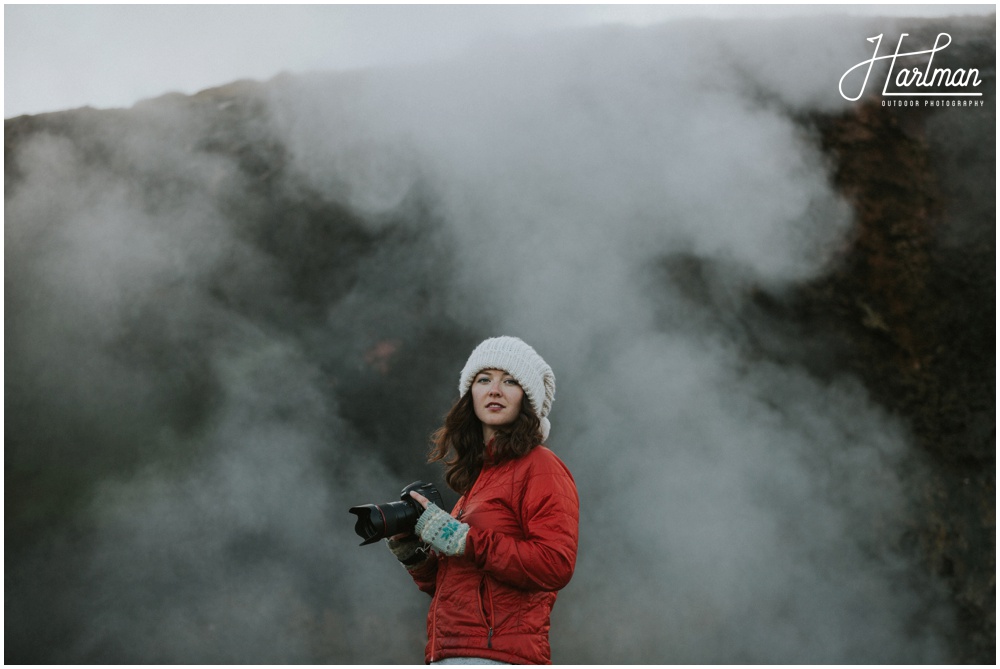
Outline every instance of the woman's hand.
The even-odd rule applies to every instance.
[[[411,491],[410,496],[415,500],[426,510],[429,500],[415,491]],[[395,541],[401,541],[414,536],[412,533],[400,533],[389,538]]]
[[[411,491],[413,498],[423,505],[425,509],[416,523],[415,532],[425,543],[429,544],[440,554],[451,556],[463,555],[466,545],[466,537],[470,528],[468,524],[462,523],[453,517],[447,512],[416,493]]]
[[[426,510],[429,503],[428,499],[415,491],[410,491],[410,496],[420,504]]]

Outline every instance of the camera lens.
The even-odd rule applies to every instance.
[[[355,526],[355,531],[360,537],[366,540],[360,545],[366,545],[374,542],[384,535],[383,531],[385,526],[384,519],[377,505],[370,504],[356,507],[350,507],[349,512],[357,516],[357,520]]]
[[[404,488],[399,501],[376,505],[370,504],[351,507],[348,511],[357,516],[355,531],[363,539],[362,546],[373,543],[379,539],[412,532],[423,509],[408,493],[413,490],[417,490],[439,507],[444,507],[440,494],[433,484],[417,481]]]
[[[361,545],[368,545],[380,539],[413,530],[419,514],[413,503],[399,501],[379,505],[369,504],[350,508],[349,511],[358,517],[355,527],[355,532],[364,540]]]

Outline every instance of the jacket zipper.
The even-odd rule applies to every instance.
[[[483,477],[485,467],[480,472],[469,491],[461,498],[462,505],[455,517],[460,520],[464,514],[465,509],[477,486]],[[492,649],[492,644],[493,630],[492,626],[487,619],[483,605],[481,589],[479,593],[480,603],[480,611],[486,624],[488,629],[487,644],[487,648]],[[432,639],[436,637],[437,597],[433,599],[431,628],[430,631]],[[435,662],[435,646],[433,642],[431,644],[431,662]],[[445,568],[448,560],[443,560],[439,562],[439,569]],[[492,593],[490,593],[489,599],[492,608]]]
[[[485,603],[482,598],[482,592],[483,588],[481,587],[478,592],[481,613],[488,632],[487,637],[487,649],[492,649],[492,640],[494,632],[492,623],[485,607]],[[484,465],[465,498],[459,517],[463,515],[466,507],[469,501],[472,497],[477,487],[483,479],[487,469]],[[489,586],[485,573],[482,580],[482,586],[486,588],[491,613],[493,608],[492,597],[492,592]]]
[[[480,471],[470,490],[461,498],[462,506],[458,512],[456,518],[461,519],[468,503],[483,477],[485,470],[485,465]]]
[[[492,649],[492,640],[494,632],[492,621],[490,620],[493,609],[492,591],[484,574],[478,593],[479,597],[480,610],[484,623],[488,629],[487,644],[488,649]],[[487,598],[489,605],[489,612],[487,612],[486,603],[483,599],[483,588],[487,593]]]
[[[431,615],[430,636],[431,656],[430,661],[435,662],[436,640],[436,624],[438,600],[436,596],[433,600]],[[442,570],[446,569],[446,561],[439,558],[438,569]]]

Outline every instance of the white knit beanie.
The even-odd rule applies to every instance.
[[[508,336],[501,336],[483,341],[474,349],[461,373],[459,387],[460,396],[464,396],[469,390],[476,374],[485,369],[497,369],[505,371],[515,378],[523,389],[540,421],[543,443],[548,437],[551,426],[547,416],[554,400],[555,388],[555,380],[553,370],[538,354],[534,349],[519,338]]]

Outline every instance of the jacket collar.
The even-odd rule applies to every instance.
[[[494,435],[484,446],[483,463],[484,467],[492,466],[496,464],[494,449],[495,437]]]

